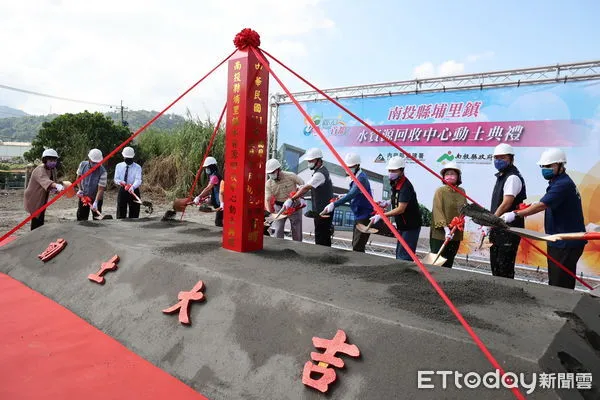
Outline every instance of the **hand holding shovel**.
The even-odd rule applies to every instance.
[[[463,232],[464,228],[464,216],[461,215],[460,217],[454,217],[450,224],[451,230],[446,236],[445,240],[437,253],[429,253],[423,257],[422,262],[426,264],[441,266],[448,260],[440,255],[445,248],[447,244],[451,241],[457,229]]]

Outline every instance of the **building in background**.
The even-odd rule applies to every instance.
[[[334,196],[347,193],[349,189],[350,179],[346,174],[345,170],[339,165],[324,160],[324,165],[329,171],[333,186]],[[354,223],[354,215],[348,204],[336,208],[332,217],[335,229],[352,231]],[[389,189],[384,191],[384,176],[380,174],[367,170],[363,169],[369,178],[373,197],[377,201],[383,199],[389,199]],[[305,182],[309,181],[313,171],[309,169],[306,161],[300,161],[296,171],[291,171],[298,174]],[[304,197],[307,202],[307,206],[306,211],[310,211],[312,207],[310,191]],[[313,227],[311,219],[304,217],[303,226],[308,227]],[[294,148],[297,150],[301,150],[301,154],[304,154],[305,150]],[[387,192],[387,197],[382,196]],[[316,210],[315,211],[320,212],[323,210]]]
[[[9,161],[16,158],[22,158],[24,153],[30,150],[32,146],[30,142],[12,142],[0,141],[0,161]]]

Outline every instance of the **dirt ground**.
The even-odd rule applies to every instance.
[[[28,213],[24,209],[23,202],[24,190],[20,189],[16,190],[0,190],[0,231],[3,235],[23,220],[28,217]],[[77,202],[77,198],[69,198],[63,196],[46,210],[45,221],[46,224],[57,223],[76,220]],[[153,212],[151,215],[144,213],[145,207],[141,206],[140,217],[144,217],[151,216],[160,218],[167,210],[171,209],[172,201],[167,199],[166,196],[149,193],[145,194],[142,190],[141,200],[145,201],[149,201],[153,203]],[[113,190],[105,192],[102,212],[106,215],[111,215],[116,218],[116,204],[117,190]],[[186,220],[210,224],[214,219],[214,214],[210,214],[200,213],[190,207],[185,216]],[[14,234],[20,236],[26,233],[30,230],[29,223]],[[177,219],[182,215],[178,212]]]

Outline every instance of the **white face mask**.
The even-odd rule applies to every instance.
[[[309,169],[314,170],[316,166],[316,162],[309,162],[307,163],[309,168]]]
[[[278,174],[276,173],[269,173],[268,176],[271,180],[277,180]]]

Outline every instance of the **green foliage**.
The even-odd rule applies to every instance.
[[[128,122],[128,127],[134,132],[154,117],[159,112],[155,111],[138,110],[134,111],[125,111],[124,116],[124,120]],[[183,125],[186,121],[185,117],[175,114],[164,114],[154,122],[151,126],[153,129],[164,130],[172,130]],[[105,114],[108,117],[115,121],[115,124],[121,124],[121,116],[120,112],[110,112]]]
[[[432,217],[432,212],[426,207],[422,204],[418,204],[421,212],[422,218],[422,226],[428,227],[431,225]]]
[[[169,132],[152,129],[141,134],[138,141],[139,157],[141,162],[148,160],[144,169],[144,181],[151,186],[158,186],[165,190],[170,191],[174,197],[185,197],[191,187],[203,156],[215,127],[214,123],[209,120],[205,122],[189,118],[184,124]],[[223,172],[224,156],[224,132],[221,128],[216,137],[209,155],[217,159],[219,170]],[[202,174],[196,190],[197,194],[200,187],[206,185],[206,175]]]
[[[41,128],[43,123],[50,121],[56,117],[56,115],[49,115],[47,116],[28,116],[20,117],[0,118],[0,140],[7,141],[29,142],[33,140]]]
[[[60,156],[61,172],[71,180],[75,178],[77,168],[80,162],[87,159],[87,153],[92,148],[98,148],[106,155],[130,136],[129,130],[124,127],[115,125],[111,119],[98,112],[93,113],[85,112],[77,114],[63,114],[48,122],[44,122],[37,136],[32,143],[32,149],[24,154],[25,159],[32,162],[41,159],[41,154],[45,148],[54,148]],[[123,159],[118,156],[110,159],[104,165],[111,177],[114,166]]]
[[[8,118],[0,118],[0,140],[30,142],[36,137],[44,122],[49,122],[59,116],[55,114],[40,116],[33,116],[11,117],[17,113],[14,111]],[[128,128],[134,132],[156,115],[157,111],[136,110],[138,111],[126,111],[124,116],[126,121],[129,123]],[[183,125],[185,122],[185,118],[179,115],[173,114],[166,114],[157,119],[152,125],[153,129],[171,130]],[[120,112],[112,112],[104,114],[114,121],[116,125],[121,125],[121,117]]]

